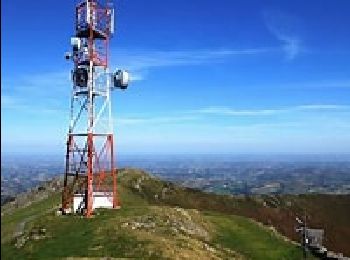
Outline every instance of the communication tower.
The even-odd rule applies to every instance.
[[[94,209],[99,207],[114,208],[120,207],[120,203],[117,188],[117,171],[115,167],[114,141],[111,102],[111,90],[118,88],[124,90],[128,87],[129,76],[127,72],[122,70],[117,70],[113,73],[109,73],[109,42],[114,30],[114,9],[110,1],[82,0],[75,7],[75,35],[71,39],[72,51],[65,54],[66,60],[73,60],[74,66],[71,72],[72,85],[69,128],[67,138],[65,175],[64,176],[64,188],[62,194],[62,214],[73,213],[81,213],[88,217],[92,216]]]

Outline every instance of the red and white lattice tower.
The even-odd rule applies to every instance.
[[[76,5],[75,24],[75,36],[71,38],[72,52],[66,53],[66,58],[74,61],[74,68],[71,73],[73,84],[71,99],[70,124],[67,139],[65,176],[62,197],[62,213],[81,213],[88,217],[92,215],[94,209],[99,207],[116,208],[120,207],[120,203],[117,188],[117,171],[115,167],[114,154],[112,114],[111,109],[111,91],[116,88],[127,89],[129,76],[126,71],[118,70],[114,73],[109,73],[108,62],[109,41],[114,29],[114,10],[111,3],[92,0],[84,0]]]

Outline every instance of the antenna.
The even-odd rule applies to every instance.
[[[86,217],[91,217],[95,208],[103,207],[108,208],[120,208],[120,202],[117,190],[117,171],[115,167],[115,157],[111,102],[111,91],[118,88],[125,90],[128,86],[129,80],[129,74],[123,70],[119,70],[111,75],[109,71],[109,42],[114,29],[114,9],[107,0],[104,4],[96,0],[84,0],[76,5],[75,35],[71,39],[72,52],[66,52],[65,59],[73,61],[71,102],[70,111],[70,121],[66,146],[66,163],[64,179],[64,187],[62,195],[62,210],[63,214],[82,212]]]
[[[298,227],[296,228],[296,232],[300,233],[301,231],[301,243],[303,251],[303,259],[306,259],[307,257],[307,253],[308,239],[306,236],[306,231],[307,227],[306,222],[306,212],[304,209],[304,213],[303,220],[302,220],[298,217],[295,218],[298,223]]]

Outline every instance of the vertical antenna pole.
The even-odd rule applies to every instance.
[[[93,157],[93,135],[92,133],[88,133],[88,160],[88,164],[87,184],[87,189],[86,208],[87,210],[86,215],[87,217],[91,217],[93,209],[92,202],[93,204],[93,186],[92,188],[93,180],[93,161],[92,163]]]

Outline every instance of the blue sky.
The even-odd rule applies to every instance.
[[[252,0],[232,1],[228,0],[210,1],[205,0],[131,1],[114,1],[116,9],[116,32],[111,42],[111,68],[126,68],[131,72],[133,80],[126,92],[113,92],[114,129],[118,154],[149,153],[350,153],[350,1],[345,0],[271,1]],[[70,38],[73,34],[74,1],[25,1],[13,0],[2,3],[1,20],[1,119],[1,147],[3,153],[52,153],[63,154],[69,117],[69,99],[71,88],[69,75],[72,64],[64,60],[64,52],[70,49]]]

